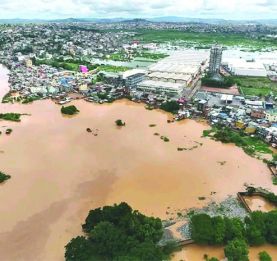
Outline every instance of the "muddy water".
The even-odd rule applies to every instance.
[[[0,112],[18,112],[31,114],[31,116],[23,116],[21,123],[0,122],[0,130],[10,126],[14,131],[11,136],[4,135],[0,136],[0,162],[1,170],[11,175],[11,179],[0,187],[0,197],[3,201],[0,205],[0,251],[2,260],[63,260],[64,246],[71,238],[81,233],[80,226],[90,209],[108,204],[124,201],[148,215],[153,215],[166,218],[184,208],[204,206],[209,199],[220,200],[243,189],[244,183],[257,185],[276,191],[272,185],[269,171],[263,163],[246,155],[241,149],[231,145],[225,145],[200,137],[207,125],[190,120],[170,124],[166,122],[169,116],[165,113],[145,110],[143,105],[122,101],[107,105],[97,105],[80,100],[73,102],[81,112],[77,116],[69,118],[62,116],[59,106],[48,100],[42,100],[29,105],[9,104],[0,104]],[[7,70],[0,68],[0,89],[3,95],[8,89],[7,82]],[[127,122],[127,126],[120,129],[115,126],[114,121],[119,118]],[[152,134],[156,132],[168,137],[171,141],[167,143]],[[87,127],[99,129],[97,137],[85,131]],[[193,245],[192,253],[196,254],[203,251]],[[177,151],[177,147],[187,147],[186,151]],[[198,196],[207,197],[205,201],[199,201]],[[149,124],[157,124],[153,129]],[[210,197],[212,191],[218,192]],[[223,161],[227,162],[223,165],[219,164]]]
[[[252,211],[259,211],[268,212],[273,210],[276,209],[276,206],[263,198],[259,196],[246,196],[244,197],[246,202],[249,206]]]

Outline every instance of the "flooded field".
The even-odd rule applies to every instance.
[[[246,202],[252,211],[259,211],[268,212],[273,210],[276,209],[276,206],[273,204],[269,202],[263,198],[259,196],[244,196],[244,198]]]
[[[167,120],[170,116],[163,112],[146,110],[142,104],[135,104],[124,100],[106,105],[97,105],[80,100],[72,102],[81,111],[77,116],[65,118],[60,111],[60,107],[49,100],[42,100],[27,105],[13,104],[0,104],[0,112],[27,112],[31,116],[23,116],[20,123],[0,121],[0,131],[8,127],[14,130],[10,136],[4,134],[0,135],[0,165],[2,171],[13,177],[4,184],[0,185],[0,197],[2,201],[0,208],[0,244],[1,260],[10,261],[25,260],[63,260],[65,244],[73,237],[81,233],[81,226],[89,210],[96,207],[126,201],[133,207],[148,215],[153,215],[165,218],[176,215],[179,210],[192,207],[201,207],[211,200],[219,201],[243,189],[245,183],[262,186],[277,193],[277,188],[272,185],[270,173],[263,162],[249,157],[239,148],[232,145],[224,145],[206,138],[201,138],[202,132],[208,126],[191,120],[168,124]],[[196,257],[207,250],[195,246],[189,246],[183,253],[190,256],[186,260],[200,260]],[[0,97],[8,90],[7,77],[7,70],[0,68]],[[118,118],[126,122],[126,127],[118,128],[114,123]],[[98,136],[86,132],[87,128],[98,129]],[[165,142],[153,133],[158,133],[169,138],[170,142]],[[177,151],[177,147],[187,147],[187,151]],[[198,197],[204,197],[207,199],[199,201]],[[156,123],[156,127],[148,126]],[[225,161],[224,165],[219,163]]]

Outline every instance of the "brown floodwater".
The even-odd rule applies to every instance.
[[[203,206],[210,200],[219,201],[244,189],[244,183],[262,186],[277,193],[277,188],[272,185],[270,173],[263,162],[250,157],[239,148],[232,145],[226,145],[201,137],[202,131],[209,126],[190,120],[168,124],[167,120],[170,116],[164,112],[146,110],[142,104],[136,104],[125,100],[105,105],[94,104],[79,100],[72,102],[81,110],[79,114],[70,118],[62,116],[60,106],[49,100],[41,100],[28,105],[14,104],[0,104],[0,112],[17,112],[31,114],[23,117],[20,123],[0,121],[0,131],[9,127],[13,129],[12,135],[0,135],[0,169],[13,177],[0,186],[0,197],[3,201],[0,205],[0,246],[1,260],[9,261],[20,260],[63,260],[64,247],[71,238],[81,233],[81,225],[90,209],[105,205],[126,201],[134,208],[146,214],[167,218],[186,208]],[[8,91],[8,78],[6,69],[0,67],[0,97]],[[191,246],[181,253],[192,253],[188,260],[199,260],[197,255],[203,252],[202,248]],[[117,118],[126,122],[126,127],[117,128],[114,123]],[[169,138],[171,142],[165,142],[155,135],[156,132]],[[88,127],[97,131],[98,137],[86,131]],[[184,151],[177,151],[177,147],[184,147],[189,149]],[[203,201],[199,201],[199,196],[207,198]],[[149,124],[156,124],[156,127],[149,127]],[[218,162],[227,162],[223,165]],[[217,193],[211,196],[211,192]]]
[[[272,203],[271,203],[265,199],[259,196],[244,196],[244,198],[246,202],[252,211],[259,211],[268,212],[276,209],[276,206]]]

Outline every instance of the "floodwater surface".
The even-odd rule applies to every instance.
[[[31,114],[23,117],[20,123],[0,121],[0,130],[4,131],[8,127],[13,129],[12,135],[0,135],[0,165],[3,172],[10,174],[12,178],[0,186],[0,246],[1,260],[9,261],[36,260],[63,260],[65,244],[73,237],[81,233],[81,227],[90,209],[123,201],[146,214],[157,216],[163,219],[175,215],[180,210],[193,207],[201,207],[211,200],[219,201],[244,189],[244,183],[261,186],[277,192],[272,184],[269,170],[263,162],[250,157],[239,148],[232,145],[225,145],[200,136],[207,125],[191,120],[167,124],[169,115],[160,111],[147,111],[142,104],[131,103],[125,100],[106,105],[91,104],[81,100],[72,102],[81,112],[77,115],[71,118],[62,116],[59,106],[47,99],[26,105],[16,104],[0,104],[0,112],[17,112]],[[0,88],[2,96],[8,91],[8,78],[6,69],[0,68]],[[197,260],[197,254],[203,251],[195,246],[190,246],[192,257],[187,260]],[[126,126],[121,128],[115,126],[116,119],[121,119],[126,122]],[[153,133],[158,133],[169,138],[170,142],[165,142]],[[99,135],[97,136],[87,132],[86,128],[90,128]],[[178,147],[188,148],[183,151],[177,151]],[[199,201],[198,197],[206,197],[205,201]],[[148,126],[156,123],[155,127]],[[225,161],[224,165],[219,163]]]
[[[276,206],[272,203],[260,196],[244,196],[244,198],[249,207],[252,211],[258,211],[269,212],[276,209]]]

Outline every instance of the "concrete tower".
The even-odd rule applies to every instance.
[[[213,45],[210,51],[209,72],[213,78],[220,78],[219,72],[222,59],[222,46],[218,45]]]

